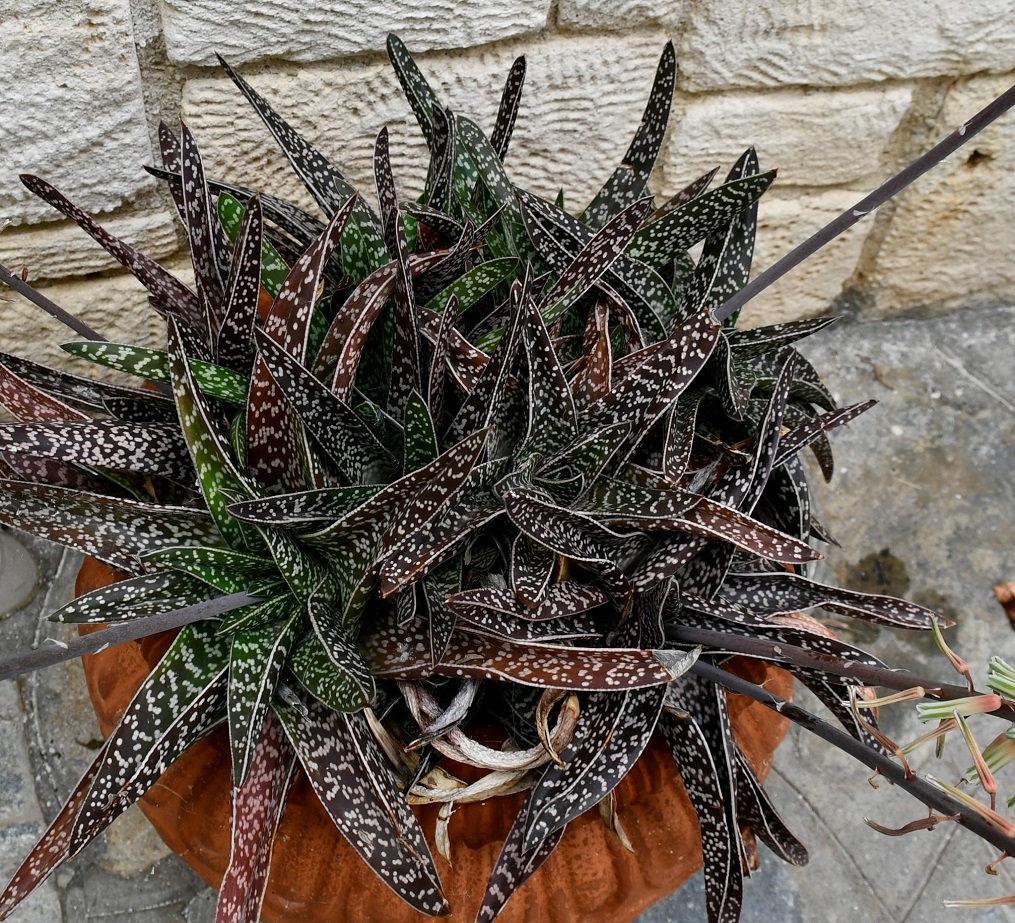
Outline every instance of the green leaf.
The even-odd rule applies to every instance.
[[[426,404],[418,392],[414,391],[410,394],[406,406],[404,422],[404,448],[403,473],[408,474],[434,461],[439,456],[434,424]]]
[[[244,549],[247,545],[244,528],[228,514],[226,493],[250,496],[251,492],[245,480],[236,468],[229,454],[227,432],[215,422],[209,407],[205,405],[184,353],[175,322],[169,320],[168,335],[170,369],[180,422],[190,450],[204,497],[210,513],[224,538],[233,548]]]
[[[98,341],[81,341],[62,344],[61,348],[74,356],[154,382],[170,382],[169,356],[165,351],[130,345]],[[205,395],[242,407],[247,399],[248,377],[223,366],[197,359],[191,359],[190,364],[196,384]]]
[[[214,587],[224,594],[230,594],[247,591],[250,582],[275,572],[274,564],[270,559],[229,549],[204,547],[179,547],[164,549],[142,555],[144,566],[159,570],[172,570],[188,574]]]
[[[640,260],[657,269],[661,269],[680,251],[686,250],[732,220],[759,199],[775,180],[775,170],[730,182],[707,192],[643,227],[635,237],[627,252],[628,256]]]
[[[260,283],[273,299],[277,296],[286,277],[290,271],[290,267],[267,238],[262,239],[261,250]],[[217,206],[219,216],[227,236],[232,244],[236,244],[245,211],[243,204],[233,196],[223,192],[219,194]]]
[[[285,621],[238,630],[233,637],[230,650],[227,692],[229,735],[232,758],[232,779],[235,786],[242,785],[247,776],[261,727],[269,711],[269,706],[285,662],[301,630],[302,614],[290,596],[291,606],[278,615]]]
[[[463,312],[477,302],[500,283],[513,276],[520,262],[514,256],[482,262],[466,272],[428,301],[426,307],[431,310],[440,313],[451,297],[458,298],[459,311]]]
[[[295,676],[312,695],[336,712],[351,713],[366,707],[373,701],[376,693],[373,677],[352,640],[339,626],[322,623],[321,628],[303,639],[292,655],[289,666]]]
[[[140,687],[111,735],[112,744],[76,819],[69,848],[72,855],[149,789],[190,744],[208,733],[225,718],[225,678],[228,661],[228,645],[215,636],[215,622],[199,622],[182,628],[159,663]]]

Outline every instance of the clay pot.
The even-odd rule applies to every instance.
[[[618,813],[636,853],[628,853],[593,810],[571,823],[562,843],[546,863],[509,902],[500,918],[505,923],[539,920],[545,923],[628,923],[649,906],[671,893],[703,866],[698,824],[666,745],[657,737],[616,791]],[[415,923],[427,919],[401,902],[374,876],[332,825],[303,774],[294,786],[275,847],[263,917],[269,923]],[[212,887],[219,887],[230,853],[230,758],[226,730],[221,728],[178,759],[139,804],[165,842]],[[501,844],[525,796],[521,794],[458,807],[449,825],[453,867],[434,854],[451,907],[450,923],[473,922]],[[164,635],[117,646],[83,658],[89,691],[104,735],[110,734],[133,695],[172,639]],[[737,739],[760,777],[764,778],[788,726],[786,719],[741,696],[730,696],[730,710]],[[783,671],[745,659],[736,672],[786,698],[792,693],[792,678]],[[87,559],[77,579],[78,594],[121,579],[117,571]],[[416,809],[424,830],[432,839],[438,807],[424,806]]]

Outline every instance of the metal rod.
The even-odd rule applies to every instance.
[[[842,750],[908,792],[929,807],[943,815],[959,815],[959,823],[1004,853],[1015,855],[1015,838],[1008,836],[970,808],[954,799],[918,776],[908,778],[904,769],[889,757],[864,744],[848,734],[816,716],[759,686],[699,659],[691,668],[692,672],[733,692],[742,694],[768,707]]]
[[[0,281],[10,287],[68,327],[87,339],[97,341],[107,341],[104,337],[78,318],[56,304],[19,277],[0,263]]]
[[[110,646],[134,640],[204,619],[214,618],[226,612],[259,602],[261,598],[238,592],[193,605],[151,616],[109,625],[104,629],[63,642],[52,642],[48,645],[0,660],[0,680],[8,679],[105,649]]]
[[[802,243],[752,280],[712,313],[717,322],[721,322],[734,314],[761,292],[868,214],[889,200],[957,150],[974,136],[1015,105],[1015,85],[1013,85],[945,139]]]

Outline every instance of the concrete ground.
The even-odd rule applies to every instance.
[[[814,575],[855,589],[894,593],[934,607],[956,620],[952,644],[973,665],[980,683],[991,654],[1015,661],[1015,632],[990,590],[997,583],[1015,579],[1015,309],[972,310],[938,319],[838,325],[805,348],[842,404],[874,396],[882,403],[833,437],[837,468],[832,486],[816,485],[819,516],[844,547],[831,551]],[[1015,920],[1014,909],[946,910],[941,900],[1015,894],[1015,865],[990,878],[982,870],[994,857],[988,847],[951,824],[896,840],[876,833],[863,823],[864,816],[893,827],[922,816],[922,807],[886,783],[876,791],[867,785],[865,768],[796,730],[780,750],[767,786],[789,825],[808,846],[812,861],[802,869],[785,866],[769,854],[747,888],[744,921],[907,923],[997,923]],[[75,663],[0,685],[0,878],[10,876],[91,758],[99,732],[87,705],[80,669]],[[14,923],[67,923],[102,918],[140,923],[212,923],[215,895],[161,845],[138,811],[131,810],[72,864],[63,868],[10,918]],[[76,557],[55,547],[30,544],[46,585],[26,608],[0,620],[0,650],[23,649],[57,632],[38,618],[70,597]],[[927,638],[837,622],[836,630],[894,664],[947,679],[950,667]],[[705,921],[701,876],[641,916],[642,923]],[[918,768],[953,781],[970,763],[959,741],[951,741],[939,766],[928,753],[915,759]],[[887,733],[902,741],[920,732],[911,707],[903,704],[881,712]],[[989,720],[980,727],[982,745],[1004,728]],[[1015,795],[1015,774],[1001,775],[1002,794]]]

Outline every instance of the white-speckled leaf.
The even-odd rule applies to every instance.
[[[287,795],[294,780],[297,763],[296,756],[276,715],[269,711],[260,730],[245,783],[232,791],[230,862],[221,883],[217,903],[215,923],[258,923],[267,882],[273,843],[287,803]]]
[[[68,545],[120,569],[136,574],[142,572],[138,556],[147,551],[187,544],[216,546],[222,544],[221,536],[211,517],[203,510],[168,506],[78,492],[71,489],[0,479],[0,522],[64,545]]]
[[[228,642],[215,636],[215,622],[200,622],[183,627],[162,659],[138,690],[110,737],[112,743],[77,817],[69,846],[72,856],[155,783],[164,770],[194,742],[207,734],[225,718]]]
[[[318,797],[344,837],[370,867],[400,898],[420,912],[434,915],[446,912],[447,905],[430,852],[419,826],[370,732],[366,719],[361,713],[338,714],[313,699],[298,707],[279,709],[279,716]]]
[[[225,423],[214,416],[214,410],[205,402],[190,368],[175,324],[170,318],[167,329],[170,371],[181,427],[186,438],[207,506],[221,533],[231,547],[244,550],[247,543],[243,527],[228,512],[227,494],[250,496],[251,490],[245,479],[238,471],[231,457]]]
[[[221,64],[267,126],[302,182],[326,215],[333,216],[355,191],[336,167],[307,142],[237,73],[219,56]],[[343,264],[346,272],[359,281],[388,260],[387,254],[378,219],[362,198],[357,198],[353,216],[342,234]]]
[[[49,616],[49,621],[78,624],[103,624],[137,619],[189,606],[219,596],[217,589],[190,575],[178,573],[161,573],[145,575],[117,582],[81,595]]]
[[[657,686],[620,693],[601,693],[587,696],[582,703],[580,718],[573,739],[560,755],[562,765],[551,760],[533,790],[529,804],[523,848],[527,851],[533,850],[548,837],[606,798],[622,780],[643,752],[653,733],[662,710],[666,687]]]
[[[643,194],[663,143],[672,101],[677,69],[674,47],[671,40],[664,48],[657,69],[650,96],[637,131],[620,165],[581,215],[581,220],[592,229],[599,229],[610,218]]]
[[[281,671],[302,629],[302,614],[293,599],[290,606],[278,612],[278,619],[267,625],[259,625],[237,631],[233,636],[229,654],[227,701],[229,737],[232,758],[232,776],[234,787],[243,785],[256,753],[259,730],[269,713],[269,708]]]
[[[198,330],[203,329],[204,319],[197,296],[190,289],[162,267],[133,247],[110,234],[47,182],[37,177],[23,174],[21,180],[28,189],[52,205],[77,224],[129,271],[169,310]]]
[[[69,857],[71,832],[81,806],[106,758],[109,745],[107,740],[100,748],[92,762],[48,828],[15,872],[0,896],[0,919],[6,919],[17,907],[25,899],[42,884],[57,867]]]

